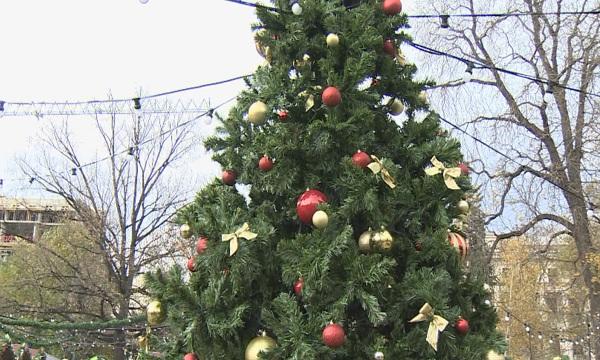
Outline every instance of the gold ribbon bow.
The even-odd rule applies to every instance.
[[[315,97],[314,95],[309,93],[308,90],[301,91],[298,95],[302,97],[307,97],[307,99],[305,105],[305,111],[307,112],[311,110],[314,107],[315,103]],[[313,90],[318,91],[319,91],[323,88],[320,86],[315,86],[314,85]]]
[[[443,173],[444,182],[449,189],[456,190],[460,190],[460,188],[457,184],[455,180],[457,178],[461,175],[461,171],[459,167],[451,168],[446,168],[443,163],[438,160],[434,155],[431,160],[433,167],[425,169],[426,175],[432,176]]]
[[[251,240],[257,237],[257,234],[249,231],[249,223],[244,223],[240,228],[233,233],[229,234],[222,234],[222,241],[224,242],[229,241],[230,243],[229,256],[233,256],[237,251],[239,246],[238,243],[239,237],[247,240]]]
[[[384,166],[382,162],[375,156],[371,154],[371,158],[373,161],[368,166],[369,169],[375,174],[381,173],[382,178],[385,183],[391,188],[393,189],[396,187],[395,182],[395,180]]]
[[[443,331],[448,324],[448,321],[440,316],[434,314],[433,308],[426,302],[419,311],[419,314],[409,321],[410,323],[426,321],[430,322],[428,330],[426,339],[428,343],[432,346],[435,351],[437,351],[437,347],[439,332]]]

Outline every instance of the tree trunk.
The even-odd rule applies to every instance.
[[[114,342],[115,342],[113,354],[113,360],[126,360],[125,351],[127,343],[126,331],[122,329],[116,329],[114,336]],[[124,296],[124,299],[120,302],[119,306],[118,319],[126,319],[129,314],[129,301],[128,297]]]

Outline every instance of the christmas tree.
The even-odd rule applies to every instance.
[[[430,84],[413,80],[416,70],[397,49],[406,39],[407,18],[401,14],[401,0],[368,0],[349,2],[325,0],[273,1],[274,10],[257,8],[256,47],[267,60],[248,81],[248,85],[215,136],[206,141],[206,147],[214,152],[214,158],[224,169],[222,177],[199,191],[195,201],[179,213],[183,236],[194,251],[186,270],[176,267],[167,273],[158,272],[148,276],[147,285],[156,299],[149,317],[151,325],[160,323],[164,314],[176,338],[171,343],[171,358],[202,359],[483,359],[501,350],[502,340],[495,330],[497,316],[482,283],[470,277],[463,267],[468,245],[457,228],[469,205],[463,199],[471,188],[458,143],[440,128],[438,116],[430,110],[423,90]],[[250,188],[248,196],[242,195],[234,184],[246,184]]]

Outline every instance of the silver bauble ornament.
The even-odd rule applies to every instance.
[[[358,245],[360,252],[365,253],[370,253],[372,250],[371,245],[371,241],[373,236],[373,232],[369,229],[361,234],[358,241]]]
[[[457,204],[457,208],[461,214],[467,214],[469,210],[470,207],[468,202],[464,200],[460,200]]]
[[[184,224],[180,226],[180,234],[182,238],[186,239],[190,238],[192,234],[190,226],[188,224]]]

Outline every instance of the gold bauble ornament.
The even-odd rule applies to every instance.
[[[190,226],[188,224],[184,224],[180,226],[180,235],[185,239],[186,239],[190,238],[192,234]]]
[[[418,96],[418,98],[421,102],[426,103],[428,103],[428,97],[426,92],[425,91],[421,91]]]
[[[249,342],[246,348],[245,355],[245,360],[259,360],[259,353],[264,352],[266,353],[277,345],[274,339],[268,336],[264,333],[260,336],[256,337]]]
[[[373,247],[377,249],[377,250],[386,251],[390,251],[393,245],[393,238],[390,232],[382,228],[381,231],[377,232],[373,235],[372,242],[373,240]]]
[[[270,63],[272,59],[272,52],[269,46],[267,46],[260,42],[259,37],[263,36],[263,35],[266,31],[265,29],[261,29],[256,33],[255,38],[255,47],[258,53]]]
[[[311,61],[311,59],[310,55],[306,54],[304,54],[302,59],[296,60],[294,60],[294,66],[298,69],[300,69],[310,65]]]
[[[389,104],[388,104],[390,108],[390,113],[395,116],[400,115],[404,110],[404,105],[401,101],[397,99],[392,99],[394,100],[391,100]]]
[[[457,208],[461,214],[467,214],[468,212],[470,207],[468,202],[464,200],[460,200],[457,204]]]
[[[326,212],[321,210],[317,210],[313,215],[312,218],[312,222],[313,224],[316,228],[321,229],[325,228],[328,224],[328,216]]]
[[[492,350],[490,350],[487,354],[487,360],[503,360],[505,359],[504,355],[501,355]]]
[[[326,39],[326,43],[328,47],[337,47],[339,44],[339,40],[340,42],[338,35],[333,33],[331,33],[327,35]]]
[[[407,64],[406,56],[405,56],[399,49],[396,57],[398,64],[402,66],[406,66]]]
[[[268,110],[267,105],[261,101],[256,101],[249,107],[248,114],[248,119],[251,123],[256,124],[260,124],[265,121]]]
[[[165,320],[166,314],[160,301],[156,300],[149,303],[147,307],[147,320],[150,325],[157,325]]]
[[[147,348],[148,344],[148,340],[147,336],[143,335],[137,337],[137,342],[138,348],[145,351]]]
[[[358,240],[358,243],[359,251],[363,253],[370,253],[372,249],[371,246],[371,241],[373,236],[373,232],[369,229],[361,234]]]

